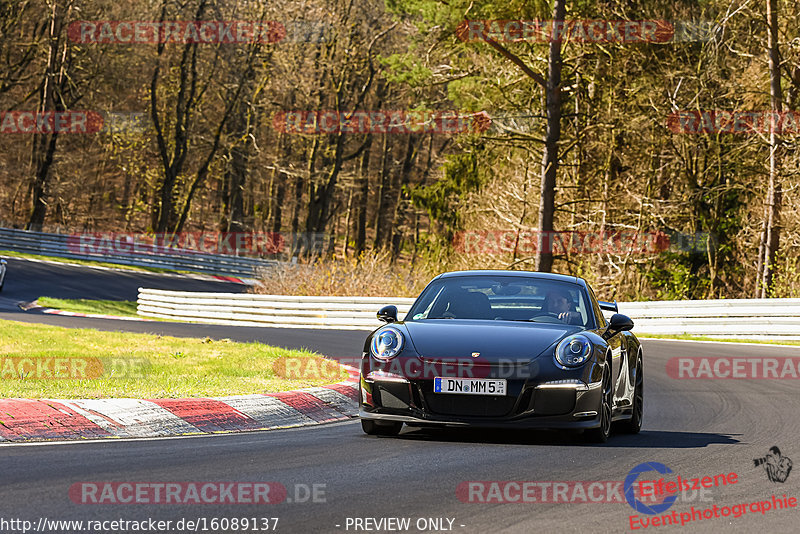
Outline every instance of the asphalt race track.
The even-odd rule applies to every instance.
[[[398,439],[365,436],[356,422],[293,430],[165,440],[1,447],[3,461],[0,517],[67,519],[164,519],[232,517],[279,517],[279,532],[345,532],[347,518],[367,517],[454,518],[454,531],[464,533],[563,531],[619,532],[628,530],[632,508],[623,503],[542,504],[538,503],[477,504],[460,502],[455,491],[463,481],[604,481],[621,480],[640,462],[659,461],[686,478],[737,472],[738,484],[712,490],[703,503],[697,494],[693,500],[672,505],[679,514],[693,507],[730,506],[782,495],[797,496],[800,476],[793,472],[785,483],[770,482],[761,468],[754,467],[753,459],[764,455],[771,446],[778,445],[785,456],[798,457],[797,437],[800,418],[796,381],[673,380],[665,375],[665,360],[673,355],[798,355],[795,349],[645,341],[647,363],[645,424],[638,436],[614,435],[606,446],[587,446],[572,436],[560,434],[405,429]],[[291,499],[296,485],[324,485],[324,502],[283,503],[271,505],[131,505],[74,504],[68,494],[71,484],[88,481],[145,482],[229,481],[278,482],[286,486]],[[703,532],[793,532],[798,518],[797,508],[748,514],[734,520],[715,518],[685,526],[687,530]]]
[[[76,299],[83,298],[106,300],[136,300],[139,287],[187,291],[231,292],[238,293],[246,291],[246,286],[236,283],[201,280],[184,277],[116,270],[111,271],[53,263],[45,263],[9,258],[5,287],[0,295],[0,319],[48,324],[76,328],[90,328],[113,331],[120,330],[183,337],[210,337],[214,339],[228,338],[240,342],[258,342],[286,348],[307,348],[335,358],[350,358],[360,356],[367,333],[363,331],[326,331],[322,330],[223,326],[161,322],[139,322],[73,317],[24,312],[17,306],[21,302],[30,302],[41,296]]]
[[[520,481],[544,483],[558,481],[623,481],[630,471],[643,462],[660,462],[685,479],[736,473],[737,483],[709,490],[702,498],[697,492],[688,492],[665,513],[728,507],[800,494],[800,475],[796,468],[783,483],[769,481],[764,469],[753,464],[776,444],[786,457],[799,460],[800,399],[797,380],[676,380],[666,375],[666,361],[673,356],[734,356],[750,358],[800,356],[800,349],[742,344],[715,344],[645,340],[645,413],[642,433],[634,436],[615,434],[605,446],[586,445],[576,436],[563,433],[405,429],[397,439],[364,436],[357,421],[292,430],[157,440],[88,442],[36,445],[1,446],[0,519],[46,520],[172,520],[205,520],[209,532],[235,532],[234,528],[210,527],[212,518],[278,518],[277,533],[399,531],[373,528],[374,523],[354,522],[358,518],[409,518],[411,527],[403,532],[448,532],[443,529],[417,529],[417,519],[440,518],[456,532],[473,533],[516,532],[630,532],[630,516],[636,513],[627,503],[462,503],[456,489],[467,481]],[[274,504],[83,504],[68,492],[75,483],[278,482],[288,489],[288,499]],[[797,532],[799,516],[797,507],[761,512],[749,508],[740,518],[720,517],[689,522],[680,530],[694,532]],[[11,278],[2,299],[16,299]],[[317,485],[317,502],[304,499],[312,485]],[[364,334],[350,332],[353,353]],[[642,531],[679,531],[673,526],[653,526]],[[20,319],[19,314],[4,312],[0,317]],[[303,336],[290,330],[277,335]],[[98,327],[96,321],[74,323]],[[649,473],[648,481],[663,476]],[[317,337],[321,344],[330,332]]]

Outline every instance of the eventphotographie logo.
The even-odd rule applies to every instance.
[[[760,458],[756,458],[753,460],[755,467],[763,467],[767,475],[767,478],[772,482],[784,483],[787,479],[792,469],[792,459],[782,455],[778,446],[772,446],[765,456]]]
[[[650,515],[654,515],[659,514],[667,510],[674,504],[678,497],[677,495],[667,495],[661,502],[655,503],[645,503],[636,495],[635,491],[639,477],[643,473],[654,471],[660,474],[670,474],[673,472],[670,468],[663,464],[658,462],[646,462],[636,466],[629,472],[624,481],[623,489],[626,500],[631,507],[638,512]]]
[[[685,524],[709,519],[732,516],[737,518],[746,513],[749,505],[751,510],[765,513],[769,510],[795,506],[793,499],[778,499],[773,496],[773,502],[759,501],[728,506],[715,505],[697,508],[692,504],[688,510],[669,510],[685,492],[709,491],[738,483],[738,473],[731,472],[690,478],[678,475],[673,479],[673,470],[660,462],[647,462],[638,465],[631,470],[625,479],[624,490],[627,502],[638,513],[629,516],[628,521],[631,530],[662,526]],[[657,480],[640,480],[640,474],[654,472],[660,475]],[[648,497],[656,500],[652,504],[648,502]]]

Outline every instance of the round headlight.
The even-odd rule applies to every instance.
[[[394,328],[384,328],[375,334],[372,339],[371,346],[371,351],[373,356],[378,359],[384,360],[388,360],[396,356],[403,349],[404,339],[402,333],[398,330]]]
[[[558,363],[566,367],[576,367],[581,365],[587,361],[591,355],[592,351],[592,345],[589,339],[582,335],[575,335],[566,338],[559,343],[556,349],[555,356]]]

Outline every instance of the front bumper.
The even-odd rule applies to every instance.
[[[423,425],[474,427],[577,429],[589,429],[601,426],[598,411],[601,398],[601,382],[587,382],[577,379],[535,381],[529,380],[508,380],[506,396],[490,396],[434,393],[432,379],[405,379],[400,377],[380,378],[371,377],[367,379],[362,375],[360,379],[361,400],[359,416],[364,419],[391,421],[399,421],[413,425]]]

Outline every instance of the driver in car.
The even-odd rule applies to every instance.
[[[557,290],[551,290],[546,295],[543,308],[545,312],[554,315],[567,324],[577,324],[582,322],[582,318],[579,312],[570,310],[570,299],[567,294]]]

